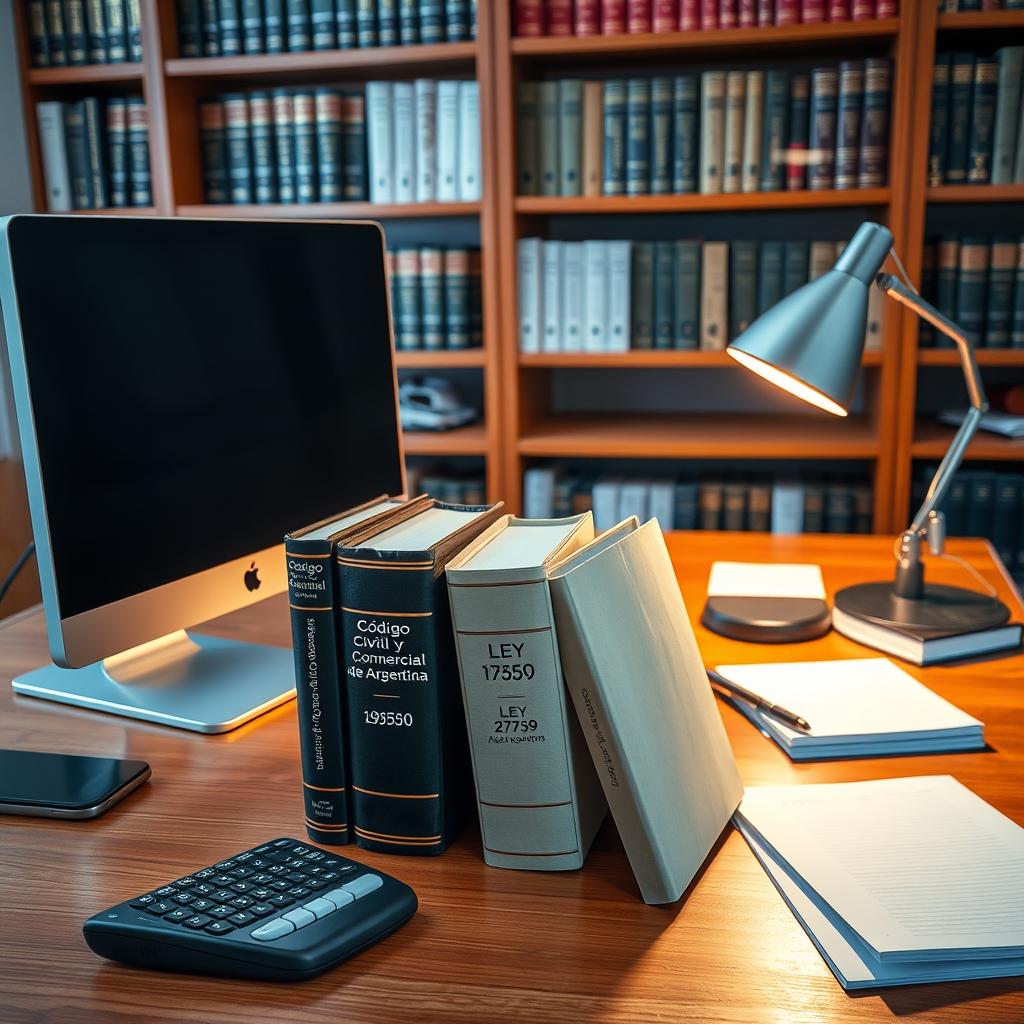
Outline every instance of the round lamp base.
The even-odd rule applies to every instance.
[[[925,584],[923,597],[916,601],[895,595],[890,581],[850,586],[837,592],[834,601],[836,608],[846,614],[880,627],[936,634],[963,634],[995,628],[1008,622],[1011,612],[1002,602],[985,594],[963,588],[937,584]]]

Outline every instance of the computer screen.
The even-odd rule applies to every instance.
[[[159,220],[128,218],[85,218],[15,218],[8,233],[61,619],[109,604],[280,542],[285,533],[382,493],[400,493],[402,482],[381,232],[375,224]]]

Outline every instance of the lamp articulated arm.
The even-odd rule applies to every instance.
[[[984,414],[989,408],[971,343],[959,327],[892,275],[881,273],[875,279],[876,286],[889,297],[909,308],[952,340],[957,347],[970,399],[970,406],[947,451],[935,472],[921,506],[900,539],[894,590],[898,596],[918,600],[923,594],[923,566],[920,556],[922,539],[927,533]],[[941,530],[937,548],[941,551]]]

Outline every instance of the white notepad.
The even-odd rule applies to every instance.
[[[985,744],[983,723],[954,706],[886,658],[715,666],[718,672],[769,701],[805,717],[812,727],[809,733],[799,731],[750,704],[737,699],[732,704],[781,746],[795,760],[835,758],[982,749]]]
[[[800,888],[837,931],[847,928],[872,966],[949,962],[975,962],[976,971],[989,971],[992,959],[1024,961],[1024,830],[951,777],[935,776],[862,782],[748,789],[736,816],[740,824]]]
[[[826,596],[821,570],[817,564],[787,563],[752,563],[717,561],[711,567],[707,590],[708,597],[772,597],[807,598],[824,600]]]

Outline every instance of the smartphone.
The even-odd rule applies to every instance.
[[[144,761],[0,749],[0,814],[20,815],[67,819],[85,819],[97,817],[145,782],[151,774],[150,766]]]

